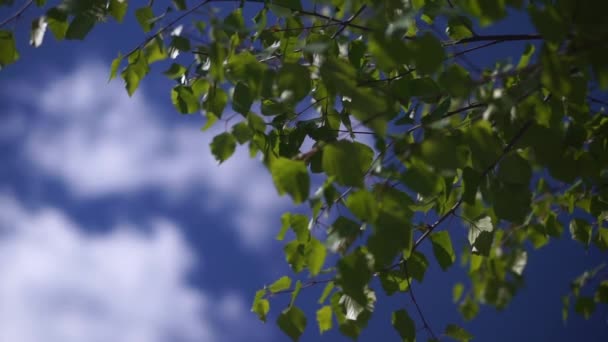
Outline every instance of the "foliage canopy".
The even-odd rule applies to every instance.
[[[176,0],[130,9],[126,0],[65,0],[54,6],[40,0],[15,5],[13,0],[0,0],[0,5],[14,6],[17,12],[0,23],[0,67],[5,68],[20,58],[11,26],[34,3],[44,14],[32,22],[31,45],[41,45],[47,28],[56,39],[84,39],[95,25],[111,19],[121,22],[131,13],[148,37],[132,50],[121,54],[111,63],[110,79],[120,76],[131,96],[155,63],[167,64],[164,74],[175,82],[170,98],[179,114],[203,113],[207,120],[204,130],[223,120],[227,129],[212,140],[211,152],[220,163],[230,158],[238,146],[247,145],[252,157],[261,155],[279,193],[309,207],[283,214],[278,239],[285,240],[284,255],[293,272],[256,292],[252,309],[264,322],[270,310],[270,296],[290,292],[291,304],[278,315],[277,325],[296,341],[312,319],[296,305],[299,292],[313,285],[326,284],[315,317],[321,333],[335,325],[345,335],[356,338],[372,316],[378,291],[387,296],[410,291],[413,280],[423,284],[426,267],[433,261],[446,271],[459,259],[468,267],[469,283],[454,285],[454,299],[465,319],[475,318],[481,304],[504,308],[522,285],[525,267],[533,251],[567,234],[584,248],[608,250],[608,117],[605,112],[608,83],[607,1],[545,0],[461,0],[318,0],[314,1],[284,0],[233,1],[231,7],[219,0],[190,1]],[[602,264],[572,281],[572,292],[564,297],[564,320],[571,305],[586,318],[608,301],[608,280],[601,280]],[[421,313],[396,310],[391,323],[405,342],[416,338],[415,320],[421,320],[432,341],[437,338]],[[482,34],[507,17],[531,21],[537,32]],[[497,44],[520,42],[518,55],[492,57],[486,50]],[[446,326],[443,334],[466,342],[473,336],[455,324]],[[463,233],[449,228],[452,216],[460,220],[469,231]],[[469,244],[462,250],[457,250],[452,238],[459,233]],[[430,243],[432,255],[421,253],[419,246]],[[223,11],[200,12],[222,2]]]

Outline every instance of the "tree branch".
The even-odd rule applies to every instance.
[[[540,40],[544,38],[538,34],[506,34],[504,35],[478,35],[474,36],[453,41],[444,42],[443,45],[446,46],[451,46],[463,44],[467,43],[487,41],[500,41],[504,42],[509,41],[535,40]]]

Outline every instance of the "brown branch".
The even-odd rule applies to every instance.
[[[444,42],[443,45],[446,46],[451,46],[463,44],[467,43],[487,41],[504,41],[502,42],[511,41],[538,40],[542,40],[544,38],[538,34],[506,34],[504,35],[477,35],[453,41]]]
[[[33,4],[33,0],[28,0],[26,3],[11,16],[0,22],[0,27],[2,27],[10,22],[14,20],[16,20]]]

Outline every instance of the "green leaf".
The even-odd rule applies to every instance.
[[[203,107],[207,112],[211,113],[217,117],[217,118],[221,118],[223,112],[228,101],[228,96],[225,91],[221,88],[217,86],[212,86],[207,95],[207,97],[203,105]]]
[[[392,263],[399,253],[405,250],[409,251],[412,245],[413,233],[409,220],[406,216],[398,212],[382,210],[379,214],[377,219],[374,224],[374,231],[368,240],[368,245],[370,252],[374,257],[376,267],[379,268],[386,266]]]
[[[297,64],[290,63],[288,64],[284,64],[277,74],[276,83],[280,97],[285,98],[285,102],[296,103],[300,101],[309,95],[312,86],[310,73],[307,67]]]
[[[111,0],[108,9],[110,14],[120,23],[122,22],[125,15],[127,11],[128,6],[128,2],[127,1],[115,0]]]
[[[459,98],[467,97],[471,91],[472,85],[472,81],[470,75],[468,71],[462,67],[456,64],[451,64],[445,71],[440,74],[438,81],[440,86],[446,90],[449,94],[451,96],[456,98],[461,97]]]
[[[368,298],[365,292],[365,288],[372,277],[372,273],[371,269],[370,260],[366,254],[361,249],[357,249],[352,253],[344,257],[338,261],[338,277],[336,283],[343,289],[344,293],[361,305],[366,305],[368,301]]]
[[[551,5],[547,4],[541,9],[536,6],[530,6],[529,9],[530,16],[534,25],[542,36],[549,41],[557,43],[561,42],[564,39],[568,32],[568,26],[557,9]]]
[[[452,291],[452,299],[454,303],[455,303],[459,301],[462,295],[464,290],[464,286],[463,284],[459,282],[454,285]]]
[[[137,21],[145,33],[146,33],[152,29],[154,22],[153,24],[154,15],[151,7],[147,6],[136,9],[135,14]]]
[[[458,140],[449,136],[435,136],[425,139],[420,146],[421,159],[438,170],[453,170],[464,167],[465,164],[468,158],[468,148],[459,144]]]
[[[430,33],[426,33],[414,41],[413,55],[416,67],[416,71],[425,74],[431,74],[435,72],[443,62],[445,59],[445,52],[441,42]]]
[[[294,203],[299,204],[306,200],[308,197],[310,185],[310,180],[305,162],[280,157],[272,161],[270,169],[274,183],[280,195],[287,193],[292,197]]]
[[[171,92],[171,100],[175,107],[180,113],[185,114],[193,113],[198,111],[200,107],[199,103],[199,99],[194,93],[192,88],[188,86],[178,85],[173,88]]]
[[[129,63],[126,67],[121,74],[122,77],[125,82],[125,85],[129,96],[132,96],[135,91],[138,87],[140,82],[143,78],[149,71],[149,67],[146,59],[141,50],[138,50],[129,57]]]
[[[223,27],[225,31],[228,35],[232,35],[236,33],[242,32],[246,27],[243,17],[242,9],[238,8],[232,12],[225,18]]]
[[[534,54],[535,50],[535,45],[531,44],[527,44],[525,49],[521,57],[517,66],[518,70],[524,68],[528,66],[531,59]]]
[[[326,331],[331,330],[332,326],[332,311],[331,306],[327,305],[326,305],[317,310],[316,317],[319,328],[319,330],[321,334],[325,332]]]
[[[315,276],[319,274],[324,264],[327,253],[325,245],[316,238],[312,238],[308,246],[307,257],[307,262],[308,266],[311,276]]]
[[[419,165],[422,163],[417,163],[408,166],[408,167],[402,178],[402,182],[410,189],[426,198],[434,196],[442,189],[442,178],[437,173],[430,170],[424,165]]]
[[[371,222],[375,221],[378,215],[378,204],[375,198],[369,191],[363,190],[356,190],[350,194],[346,200],[346,205],[349,210],[359,219],[365,222]]]
[[[168,77],[172,79],[178,79],[182,77],[185,73],[187,69],[183,66],[179,64],[175,63],[172,63],[170,67],[166,71],[162,72]]]
[[[471,300],[471,296],[467,296],[463,302],[459,305],[458,309],[461,314],[465,320],[470,320],[476,317],[479,312],[479,306],[472,298]]]
[[[269,301],[265,298],[266,292],[265,288],[261,290],[257,291],[252,305],[251,311],[257,314],[259,319],[264,322],[266,322],[267,315],[269,311],[270,307]]]
[[[96,23],[95,17],[85,14],[75,16],[69,26],[64,37],[69,40],[83,40],[86,36],[93,28]]]
[[[175,8],[180,11],[186,10],[187,8],[186,0],[172,0],[172,2]]]
[[[463,193],[462,197],[464,202],[471,205],[475,204],[478,189],[480,180],[480,174],[471,168],[466,166],[463,170]]]
[[[300,214],[296,214],[286,213],[281,216],[282,225],[280,233],[276,236],[277,240],[283,240],[286,233],[290,226],[296,235],[297,241],[303,243],[308,243],[311,237],[310,232],[308,228],[308,220],[307,216]]]
[[[441,231],[431,234],[430,237],[432,242],[432,246],[434,254],[439,264],[444,271],[448,268],[454,263],[456,258],[455,253],[453,249],[452,244],[449,233],[446,231]]]
[[[604,251],[608,249],[608,228],[598,227],[594,240],[595,245],[601,250]]]
[[[303,333],[307,322],[305,314],[302,310],[295,306],[291,306],[286,309],[282,311],[277,320],[277,323],[280,329],[286,334],[294,341],[297,341]]]
[[[608,280],[603,280],[600,284],[597,289],[595,295],[595,301],[599,303],[608,303]]]
[[[328,235],[326,242],[331,251],[345,253],[355,240],[361,233],[360,225],[353,221],[343,216],[339,216],[333,223],[328,231]]]
[[[556,214],[549,214],[546,219],[544,225],[545,223],[545,229],[548,235],[558,238],[562,235],[563,231],[563,228],[560,223],[557,219],[555,215]]]
[[[110,71],[109,81],[115,78],[119,67],[123,59],[123,57],[121,53],[119,53],[117,57],[112,61]]]
[[[249,111],[254,100],[254,96],[249,88],[246,84],[242,82],[238,82],[236,85],[233,96],[232,107],[235,111],[244,115],[247,115]]]
[[[292,306],[294,305],[296,299],[300,292],[302,288],[302,282],[299,280],[297,280],[296,284],[293,291],[292,291],[290,303],[289,305]]]
[[[329,281],[331,282],[328,282],[323,291],[321,296],[318,301],[319,304],[323,304],[327,298],[334,288],[335,286],[333,281]]]
[[[422,282],[427,268],[428,268],[429,263],[424,254],[417,251],[414,251],[407,259],[407,268],[409,275],[415,279],[419,282]]]
[[[463,328],[453,324],[448,324],[446,327],[445,331],[445,335],[454,339],[462,342],[466,342],[472,339],[473,339],[473,335],[472,335],[465,330]]]
[[[464,16],[456,16],[448,19],[448,25],[446,31],[450,38],[456,40],[466,38],[472,36],[472,32],[469,28],[473,26],[471,20]]]
[[[577,298],[575,305],[575,312],[576,312],[582,315],[585,319],[589,319],[595,310],[596,309],[596,305],[593,299],[594,298],[581,296]]]
[[[378,276],[382,286],[387,295],[391,296],[396,292],[406,292],[409,288],[409,283],[404,274],[403,270],[391,270],[393,271],[381,272]]]
[[[480,171],[484,170],[495,162],[502,152],[502,147],[500,142],[493,131],[489,122],[484,120],[480,120],[467,131],[467,136],[468,144],[471,150],[473,165],[476,170]]]
[[[56,7],[52,7],[54,8],[49,9],[46,14],[48,27],[51,31],[56,39],[60,40],[64,39],[69,26],[68,19],[68,14],[64,11]]]
[[[17,51],[15,41],[12,31],[0,30],[0,67],[3,67],[9,64],[13,63],[18,60],[19,56]]]
[[[330,176],[334,176],[337,183],[347,186],[363,187],[365,175],[371,164],[373,157],[373,151],[366,145],[356,142],[351,142],[346,140],[342,140],[330,144],[324,147],[322,159],[323,170]]]
[[[414,322],[405,310],[393,311],[391,321],[392,325],[399,335],[402,341],[407,342],[415,342],[416,330],[415,324]]]
[[[517,223],[522,223],[530,211],[532,195],[528,186],[528,185],[507,184],[499,182],[494,182],[491,187],[493,199],[493,209],[498,218]]]
[[[253,133],[246,122],[239,122],[232,127],[232,133],[235,137],[236,138],[238,143],[240,144],[244,144],[246,142],[251,140],[253,136]]]
[[[300,0],[270,0],[273,5],[282,7],[293,10],[302,10],[302,6]]]
[[[149,64],[154,62],[163,60],[167,58],[168,54],[167,50],[164,45],[164,41],[159,37],[156,37],[145,45],[144,50],[147,60]]]
[[[580,219],[574,219],[570,221],[569,229],[573,239],[581,243],[587,248],[589,247],[591,240],[591,236],[592,228],[590,224],[586,220]]]
[[[221,163],[228,159],[234,152],[236,148],[236,139],[231,133],[225,132],[214,137],[210,145],[211,147],[211,151],[217,161]]]
[[[288,290],[291,286],[292,281],[290,277],[286,276],[283,276],[276,281],[268,287],[269,289],[272,293],[276,293],[282,291]]]
[[[493,235],[492,233],[494,229],[491,218],[489,216],[485,216],[473,222],[470,222],[469,227],[468,240],[473,249],[473,253],[476,253],[484,256],[488,256],[490,252],[493,240]]]
[[[294,240],[285,245],[284,250],[285,255],[288,263],[292,270],[297,273],[303,270],[306,265],[306,244],[298,241]]]
[[[497,176],[502,181],[509,184],[529,185],[532,174],[532,170],[527,160],[521,157],[518,153],[513,152],[506,155],[500,162]]]

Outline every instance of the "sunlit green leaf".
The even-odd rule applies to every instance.
[[[268,313],[270,309],[270,305],[269,301],[265,297],[267,291],[263,289],[258,291],[257,290],[252,306],[251,311],[256,313],[261,321],[265,322]]]
[[[235,151],[237,142],[235,137],[231,133],[225,132],[214,137],[210,145],[211,147],[211,151],[217,161],[221,163],[228,159]]]
[[[289,289],[291,287],[292,279],[287,276],[283,276],[276,281],[267,288],[273,293],[275,293]]]
[[[331,330],[332,326],[332,310],[330,306],[326,305],[317,310],[316,316],[318,325],[319,326],[319,330],[321,334],[325,332],[326,331]]]
[[[282,195],[286,193],[290,195],[295,203],[301,203],[308,198],[310,184],[310,180],[306,166],[303,161],[297,161],[284,158],[278,158],[272,162],[270,169],[274,183],[280,195]]]

